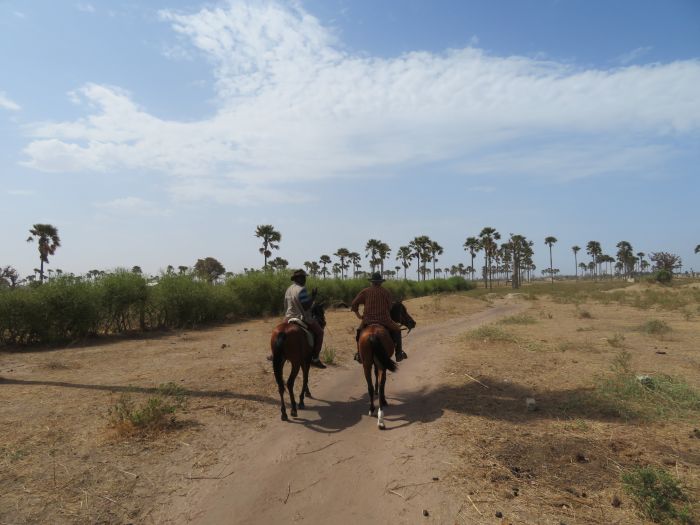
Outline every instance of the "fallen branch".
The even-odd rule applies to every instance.
[[[303,488],[298,490],[291,493],[293,495],[300,493],[307,489],[312,487],[321,481],[320,477],[319,479],[314,482],[311,484]]]
[[[397,490],[403,488],[419,486],[420,486],[437,482],[432,480],[427,482],[415,483],[407,484],[393,487],[393,488],[389,490]]]
[[[389,493],[394,494],[400,497],[405,500],[407,499],[404,496],[397,492],[393,490],[388,490]]]
[[[464,375],[482,386],[487,389],[489,389],[489,387],[481,382],[477,379],[470,375],[466,373],[464,373]]]
[[[192,480],[208,480],[206,479],[213,480],[218,480],[227,478],[235,472],[235,471],[236,470],[232,471],[228,474],[224,476],[185,476],[184,475],[185,479]]]
[[[286,504],[289,498],[291,491],[291,483],[292,482],[288,483],[288,491],[286,496],[283,501],[283,504]]]
[[[302,455],[314,453],[325,449],[337,443],[342,440],[338,440],[333,442],[318,449],[313,450],[304,452],[297,452],[297,455]]]
[[[470,496],[467,493],[467,497],[474,508],[479,514],[479,515],[483,516],[483,515],[472,500]]]
[[[350,457],[343,458],[339,460],[334,463],[333,464],[333,465],[337,465],[338,464],[354,458],[354,454],[353,456],[348,456]]]

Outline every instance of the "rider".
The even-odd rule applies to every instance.
[[[311,364],[318,368],[324,369],[327,367],[320,361],[319,357],[322,346],[324,333],[323,329],[317,321],[311,315],[310,309],[317,294],[317,290],[315,288],[310,295],[305,287],[307,274],[304,270],[300,269],[293,272],[291,279],[294,283],[288,287],[285,293],[284,301],[285,309],[285,322],[292,318],[298,318],[305,322],[314,335],[314,346]]]
[[[390,292],[381,286],[384,280],[379,272],[374,272],[370,278],[371,286],[364,289],[360,292],[352,302],[351,309],[362,322],[357,331],[357,341],[363,328],[371,324],[379,324],[385,327],[390,333],[393,341],[395,345],[396,361],[400,361],[407,357],[406,353],[402,350],[401,327],[391,319],[390,312],[393,300]],[[359,306],[364,304],[363,314],[359,315]],[[359,362],[359,351],[355,357]]]

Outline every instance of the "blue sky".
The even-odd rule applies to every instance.
[[[150,273],[213,255],[231,272],[262,265],[254,232],[257,224],[273,224],[283,233],[280,254],[294,266],[344,247],[361,253],[368,238],[380,238],[395,250],[417,235],[429,235],[446,249],[437,266],[468,262],[462,242],[489,225],[503,234],[520,233],[535,241],[537,267],[549,264],[544,236],[555,235],[554,265],[573,274],[572,245],[597,239],[613,255],[617,241],[628,240],[637,252],[670,251],[682,255],[685,268],[700,269],[700,256],[692,254],[700,239],[700,177],[700,3],[693,1],[486,1],[346,0],[181,2],[85,2],[0,0],[0,209],[0,265],[14,265],[24,276],[39,264],[36,247],[25,242],[31,224],[47,222],[58,226],[62,242],[49,267],[75,272],[138,265]]]

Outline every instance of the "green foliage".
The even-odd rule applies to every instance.
[[[168,329],[197,326],[205,323],[282,314],[284,292],[290,284],[289,272],[255,272],[232,276],[220,284],[210,283],[194,274],[169,272],[160,276],[156,282],[148,283],[142,275],[123,269],[89,279],[69,276],[58,277],[39,285],[15,287],[0,287],[0,344],[22,345],[80,340],[90,336],[122,333],[135,330]],[[384,284],[397,298],[408,298],[431,294],[469,290],[473,285],[459,277],[421,282],[413,281],[391,281]],[[319,288],[319,300],[332,304],[342,302],[348,305],[358,292],[369,284],[365,279],[312,279],[307,284],[308,289]]]
[[[597,379],[595,398],[596,403],[607,412],[626,419],[652,419],[656,417],[683,417],[689,414],[700,412],[700,394],[680,379],[665,375],[637,375],[631,365],[631,354],[625,350],[616,355],[612,363],[611,374]]]
[[[333,364],[336,356],[336,351],[334,347],[324,346],[320,356],[322,361],[326,364]]]
[[[652,280],[662,284],[669,284],[671,281],[673,276],[672,272],[666,269],[659,269],[652,274],[651,277]]]
[[[679,509],[675,506],[679,502],[687,502],[688,498],[675,478],[663,469],[651,466],[637,467],[621,474],[621,478],[625,491],[631,496],[642,516],[656,523],[668,524],[675,523],[688,524],[692,523],[689,508],[685,506]]]
[[[606,338],[607,343],[611,346],[615,348],[619,348],[623,346],[624,345],[625,337],[623,334],[619,333],[615,333],[612,337]]]
[[[517,342],[517,338],[512,334],[498,327],[491,325],[484,325],[470,331],[466,335],[467,339],[480,340],[486,342]]]
[[[172,426],[175,422],[174,412],[182,406],[177,400],[173,403],[160,396],[149,397],[143,405],[136,405],[127,394],[120,396],[118,402],[109,409],[108,414],[111,426],[121,433],[127,433],[135,431],[150,431],[162,429]]]
[[[646,333],[652,335],[663,335],[671,331],[671,327],[664,321],[653,319],[648,321],[641,326],[641,330]]]
[[[499,321],[500,323],[505,324],[533,324],[537,322],[534,318],[525,314],[517,315],[506,317]]]

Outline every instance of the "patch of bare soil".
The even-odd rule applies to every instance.
[[[620,470],[636,464],[660,464],[676,475],[698,501],[698,440],[692,432],[700,423],[686,420],[624,421],[575,402],[592,389],[595,374],[605,373],[621,348],[630,351],[634,368],[645,373],[665,372],[700,387],[700,322],[666,310],[652,314],[673,328],[663,336],[651,336],[638,329],[652,315],[629,306],[555,304],[544,298],[528,302],[518,295],[484,301],[459,294],[406,301],[419,326],[404,341],[409,357],[387,381],[386,431],[379,431],[368,411],[367,389],[359,365],[353,361],[356,317],[345,309],[329,312],[325,345],[335,351],[335,362],[323,371],[311,371],[312,400],[288,424],[279,420],[279,396],[266,355],[275,318],[137,339],[117,339],[79,348],[0,354],[0,523],[327,523],[331,518],[334,523],[641,523],[619,483]],[[108,425],[107,411],[126,393],[137,403],[160,394],[158,386],[173,382],[185,392],[186,404],[170,430],[150,435],[118,436]],[[513,341],[490,342],[463,336],[467,331],[489,323],[514,336]],[[536,399],[536,411],[525,407],[528,397]]]

